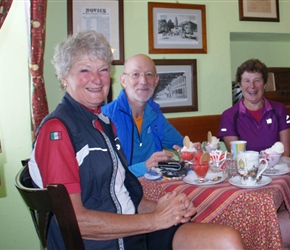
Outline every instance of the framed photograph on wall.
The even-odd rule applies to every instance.
[[[173,112],[194,111],[198,111],[197,88],[197,78],[196,63],[196,59],[178,59],[174,60],[166,59],[162,59],[158,60],[153,60],[156,66],[157,72],[159,76],[159,83],[156,88],[153,97],[154,101],[158,103],[160,107],[163,112]]]
[[[75,32],[82,30],[95,30],[100,33],[104,34],[110,44],[111,44],[114,58],[113,63],[115,65],[122,65],[124,62],[124,43],[123,4],[123,0],[112,0],[108,1],[104,0],[96,0],[92,1],[86,0],[78,1],[80,0],[67,0],[68,22],[68,34],[72,34]]]
[[[191,53],[207,53],[206,23],[206,14],[205,5],[184,4],[174,3],[168,3],[148,2],[148,19],[149,49],[149,53],[154,54],[170,54]]]
[[[279,14],[279,0],[265,0],[261,1],[253,0],[239,0],[239,13],[240,21],[263,21],[274,22],[278,22],[280,21]]]

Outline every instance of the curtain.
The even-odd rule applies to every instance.
[[[13,1],[14,0],[0,0],[0,30],[2,26],[8,13]]]
[[[30,54],[29,63],[29,68],[31,79],[31,104],[33,137],[42,120],[48,113],[48,107],[46,95],[44,79],[43,75],[44,57],[45,42],[46,26],[46,20],[47,0],[30,0],[30,31],[29,56]]]

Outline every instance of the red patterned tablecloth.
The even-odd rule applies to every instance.
[[[272,182],[266,186],[254,189],[244,189],[233,186],[226,181],[214,185],[206,186],[198,186],[187,184],[181,180],[149,181],[140,177],[140,181],[143,187],[145,197],[151,200],[157,201],[164,193],[172,191],[183,192],[193,201],[194,205],[197,209],[197,214],[193,220],[198,222],[224,224],[236,228],[241,234],[246,244],[248,249],[283,249],[282,239],[277,216],[277,210],[284,201],[289,212],[290,210],[290,174],[279,176],[272,176]]]

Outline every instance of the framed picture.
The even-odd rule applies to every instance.
[[[265,0],[261,1],[253,0],[239,0],[239,16],[241,21],[263,21],[274,22],[278,22],[280,21],[279,14],[279,0]]]
[[[268,78],[266,83],[266,87],[265,91],[276,91],[275,76],[273,72],[268,72]]]
[[[172,60],[162,59],[160,60],[153,60],[156,66],[157,73],[159,76],[159,83],[156,88],[153,97],[154,101],[158,103],[160,107],[163,112],[173,112],[194,111],[198,111],[197,88],[197,78],[196,63],[196,59],[191,60],[189,59],[182,59]]]
[[[68,22],[68,34],[72,34],[75,32],[82,30],[95,30],[105,36],[111,45],[114,58],[113,63],[115,65],[122,65],[124,62],[124,43],[123,4],[123,0],[112,0],[108,1],[104,0],[81,0],[83,1],[75,0],[67,0]]]
[[[162,53],[163,54],[198,53],[207,53],[206,24],[206,20],[205,5],[184,4],[174,3],[168,3],[148,2],[148,12],[149,46],[149,53],[154,54]]]

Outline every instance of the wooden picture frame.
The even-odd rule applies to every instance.
[[[157,86],[153,95],[153,100],[159,104],[162,111],[165,112],[175,112],[194,111],[198,111],[197,86],[197,78],[196,59],[178,59],[174,60],[160,59],[154,60],[156,67],[157,73],[159,77],[159,82]]]
[[[266,0],[262,1],[252,0],[239,0],[239,17],[240,21],[257,21],[274,22],[278,22],[280,21],[279,12],[279,0]]]
[[[290,67],[268,67],[268,73],[270,73],[274,74],[275,87],[276,91],[265,91],[264,96],[268,99],[276,101],[282,103],[287,107],[289,112],[290,112]]]
[[[266,84],[265,92],[268,91],[276,91],[275,76],[273,72],[268,72],[268,78]]]
[[[108,1],[104,0],[85,0],[81,1],[75,0],[67,0],[68,24],[68,34],[70,35],[77,31],[91,29],[95,30],[98,32],[103,33],[111,45],[114,58],[112,65],[122,65],[124,62],[124,28],[123,5],[123,0],[112,0]],[[101,23],[100,20],[102,21],[102,25],[98,25]]]
[[[205,5],[169,3],[148,2],[148,17],[149,49],[149,53],[154,54],[170,54],[207,53],[206,21],[206,10]]]

